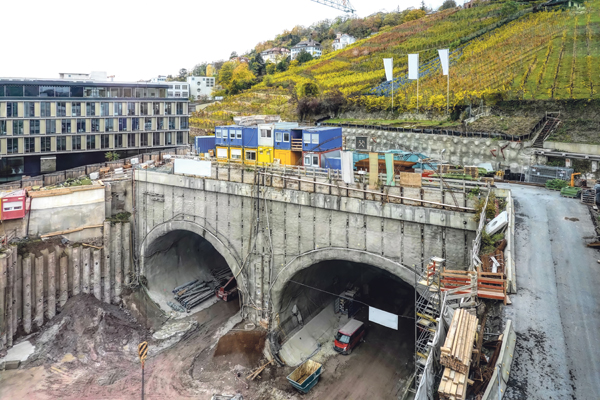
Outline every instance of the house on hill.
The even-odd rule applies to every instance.
[[[261,52],[261,56],[264,62],[270,61],[271,62],[276,63],[290,56],[290,50],[286,48],[281,47],[275,47]]]
[[[540,5],[540,9],[547,10],[551,8],[584,8],[583,0],[550,0]]]
[[[302,41],[293,46],[291,50],[291,58],[292,60],[296,58],[300,52],[304,50],[310,54],[315,58],[320,57],[322,53],[322,51],[320,43],[315,41],[311,39],[311,40]]]
[[[337,35],[333,42],[333,48],[334,50],[338,50],[342,49],[348,45],[354,43],[356,40],[356,38],[345,33],[337,33]]]

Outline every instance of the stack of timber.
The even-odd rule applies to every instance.
[[[442,400],[463,400],[466,398],[468,379],[466,374],[455,371],[449,368],[445,368],[443,374],[441,382],[438,390],[439,398]]]

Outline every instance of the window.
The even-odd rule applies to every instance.
[[[81,116],[81,103],[79,102],[73,102],[72,105],[72,116]]]
[[[78,133],[82,133],[86,131],[86,120],[84,119],[77,119],[77,123],[76,121],[77,127],[76,132]]]
[[[187,129],[189,128],[188,121],[188,117],[180,117],[180,129]],[[240,137],[241,139],[241,136]]]
[[[123,115],[122,110],[122,103],[116,103],[118,102],[114,103],[113,102],[114,111],[113,115],[118,116]]]
[[[245,154],[245,159],[251,161],[255,161],[256,159],[256,151],[249,151],[247,150]]]
[[[282,141],[282,132],[276,132],[275,135],[275,141],[280,142]]]
[[[182,92],[182,97],[188,97],[188,92]]]
[[[165,103],[165,115],[171,115],[172,113],[172,103]]]
[[[23,97],[24,94],[22,85],[6,85],[6,96],[9,97]]]
[[[179,145],[183,144],[184,140],[183,141],[184,136],[184,132],[177,132],[177,144]]]
[[[170,132],[166,132],[165,135],[165,145],[171,145],[172,143],[172,133]]]
[[[20,210],[23,208],[22,203],[21,201],[14,201],[12,202],[4,202],[3,205],[3,211],[13,211]]]
[[[57,138],[56,136],[56,151],[66,151],[66,137],[62,136],[58,136]]]
[[[144,127],[145,130],[152,130],[152,118],[145,118]]]
[[[314,134],[311,135],[312,139],[312,144],[319,144],[319,134],[312,133]]]
[[[35,151],[35,138],[25,138],[24,141],[24,152],[27,153],[34,153]]]
[[[221,138],[221,129],[216,129],[215,132],[215,138]]]
[[[242,130],[236,130],[236,138],[238,139],[242,139]]]
[[[55,134],[56,132],[56,121],[54,120],[46,120],[46,134]]]
[[[136,147],[136,143],[135,145],[136,139],[136,134],[131,133],[129,134],[128,135],[128,147]]]
[[[173,97],[173,92],[172,91],[168,91],[168,97]]]
[[[51,137],[42,137],[41,140],[41,152],[50,152],[51,150]]]
[[[123,135],[121,134],[116,134],[118,135],[114,135],[114,148],[122,148],[123,146]]]
[[[148,137],[149,133],[141,133],[140,136],[140,145],[141,147],[145,147],[148,146]]]
[[[139,130],[139,118],[132,118],[132,130],[135,131]]]
[[[114,120],[110,118],[106,118],[108,119],[105,119],[105,132],[113,132],[114,130]]]
[[[26,85],[24,88],[24,96],[27,97],[38,97],[40,93],[39,86],[35,85]]]
[[[128,102],[128,111],[127,115],[131,116],[135,115],[135,103],[131,102]]]
[[[98,119],[91,119],[91,131],[94,132],[99,132],[100,130],[100,120]]]
[[[7,141],[7,153],[10,154],[17,154],[18,152],[18,139],[16,138],[8,138]]]
[[[56,103],[57,111],[57,116],[62,117],[66,116],[66,102],[58,102]]]
[[[96,103],[94,102],[90,102],[86,103],[86,116],[96,116]]]
[[[261,129],[261,137],[266,138],[270,138],[272,137],[272,133],[271,130],[267,129]]]
[[[149,103],[145,102],[141,102],[140,105],[141,115],[149,115]]]
[[[118,119],[119,123],[119,132],[126,131],[127,127],[127,119],[125,118],[120,118]]]
[[[235,139],[235,130],[231,129],[229,131],[229,138],[231,139]]]
[[[61,127],[61,131],[63,134],[67,133],[71,133],[71,120],[69,119],[63,119],[62,122]]]
[[[50,117],[51,115],[51,103],[49,102],[42,102],[41,105],[41,117]]]
[[[183,115],[183,109],[184,103],[182,102],[178,102],[176,106],[177,115]]]
[[[157,130],[164,130],[164,118],[158,118],[157,121]]]
[[[107,149],[109,148],[110,140],[110,135],[103,134],[102,136],[101,134],[101,148],[103,149]]]
[[[7,121],[5,120],[0,120],[0,135],[7,135]]]
[[[18,103],[16,102],[8,102],[7,105],[7,117],[18,117]]]
[[[73,136],[71,137],[72,141],[72,150],[81,150],[81,136]]]
[[[153,134],[153,146],[159,146],[160,144],[160,133],[156,132],[154,133]]]
[[[96,148],[96,135],[87,135],[86,142],[86,149],[88,150],[92,150]]]
[[[169,117],[168,125],[168,129],[175,129],[175,117]]]
[[[174,88],[176,90],[178,90],[182,87],[179,85],[175,85]]]
[[[29,127],[30,125],[29,133],[32,134],[39,134],[40,132],[40,120],[30,120],[29,123],[30,121]]]
[[[229,158],[236,160],[241,160],[242,156],[242,150],[240,149],[231,149],[231,157]]]
[[[317,155],[313,155],[312,158],[312,165],[314,166],[318,166],[319,164],[319,157]]]
[[[25,117],[34,117],[35,115],[35,103],[33,102],[25,102],[24,105]]]
[[[290,142],[290,133],[288,132],[284,132],[283,135],[283,142]]]
[[[13,120],[13,135],[22,135],[24,134],[23,129],[23,121],[21,120]]]
[[[100,106],[101,116],[108,116],[109,114],[109,103],[107,102],[103,102],[99,104],[101,105]]]
[[[160,115],[160,103],[155,102],[154,104],[153,102],[153,115]]]

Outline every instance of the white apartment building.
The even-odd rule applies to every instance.
[[[187,78],[187,83],[189,86],[189,91],[190,97],[194,100],[198,100],[204,98],[209,99],[213,99],[213,92],[215,85],[216,77],[209,77],[191,76]]]
[[[286,48],[275,47],[261,52],[261,56],[264,62],[269,61],[273,63],[276,63],[289,56],[290,56],[290,50]]]
[[[185,82],[179,82],[172,81],[168,82],[164,82],[169,86],[167,93],[167,97],[182,98],[189,98],[189,85]]]
[[[352,36],[347,34],[337,33],[337,36],[335,40],[334,38],[333,46],[334,50],[338,50],[342,49],[348,45],[353,43],[356,42],[356,38]]]
[[[317,42],[311,39],[312,40],[302,41],[292,47],[291,52],[291,60],[295,59],[300,52],[304,50],[309,53],[315,58],[321,57],[322,52],[320,43]]]

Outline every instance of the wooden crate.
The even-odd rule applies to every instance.
[[[400,177],[400,185],[402,186],[415,187],[421,187],[422,185],[422,178],[421,174],[415,173],[405,172],[401,172],[399,173]]]
[[[479,177],[478,172],[478,167],[476,166],[465,166],[464,169],[463,173],[466,175],[469,175],[474,178],[478,178]]]

